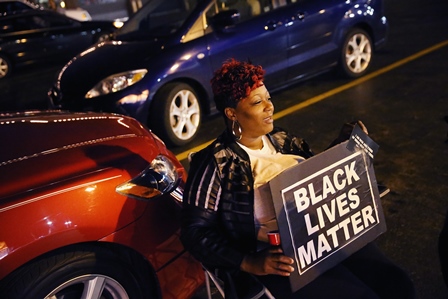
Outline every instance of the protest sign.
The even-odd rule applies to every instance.
[[[281,245],[285,254],[295,259],[295,270],[290,277],[292,291],[296,291],[313,280],[322,273],[340,262],[373,240],[386,230],[386,226],[373,166],[373,154],[377,149],[377,145],[372,152],[372,143],[363,142],[364,134],[357,132],[351,139],[309,159],[285,171],[270,181],[270,186],[281,237]]]

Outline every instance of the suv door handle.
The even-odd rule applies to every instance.
[[[295,17],[294,15],[294,18],[299,20],[302,21],[303,21],[305,17],[305,13],[303,12],[297,12]]]

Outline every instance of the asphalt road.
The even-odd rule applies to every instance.
[[[391,26],[388,45],[377,54],[370,75],[354,81],[337,78],[331,73],[306,81],[286,90],[272,94],[276,110],[276,124],[306,138],[316,152],[322,151],[337,134],[342,123],[355,119],[361,119],[368,127],[370,135],[380,147],[374,165],[377,179],[392,190],[382,201],[387,223],[387,232],[379,237],[377,241],[381,248],[398,264],[408,271],[415,285],[419,299],[448,299],[447,288],[443,281],[438,260],[437,240],[448,208],[448,124],[442,119],[448,112],[448,0],[385,0],[387,15]],[[37,67],[27,68],[10,78],[0,82],[0,111],[20,109],[46,108],[46,93],[59,66],[47,68]],[[188,152],[198,150],[220,133],[223,127],[222,121],[218,116],[208,120],[196,140],[187,147],[171,149],[183,160]],[[205,298],[205,293],[201,292],[196,298]]]

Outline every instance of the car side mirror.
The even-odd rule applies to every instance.
[[[240,15],[239,11],[234,9],[230,9],[230,10],[223,11],[217,14],[209,19],[212,26],[215,30],[220,31],[226,31],[230,28],[231,28],[236,24],[238,23],[240,19]]]

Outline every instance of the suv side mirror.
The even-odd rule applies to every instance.
[[[232,27],[239,22],[240,18],[240,14],[238,10],[232,9],[224,11],[223,11],[210,18],[210,22],[214,29],[218,31],[225,31]]]

